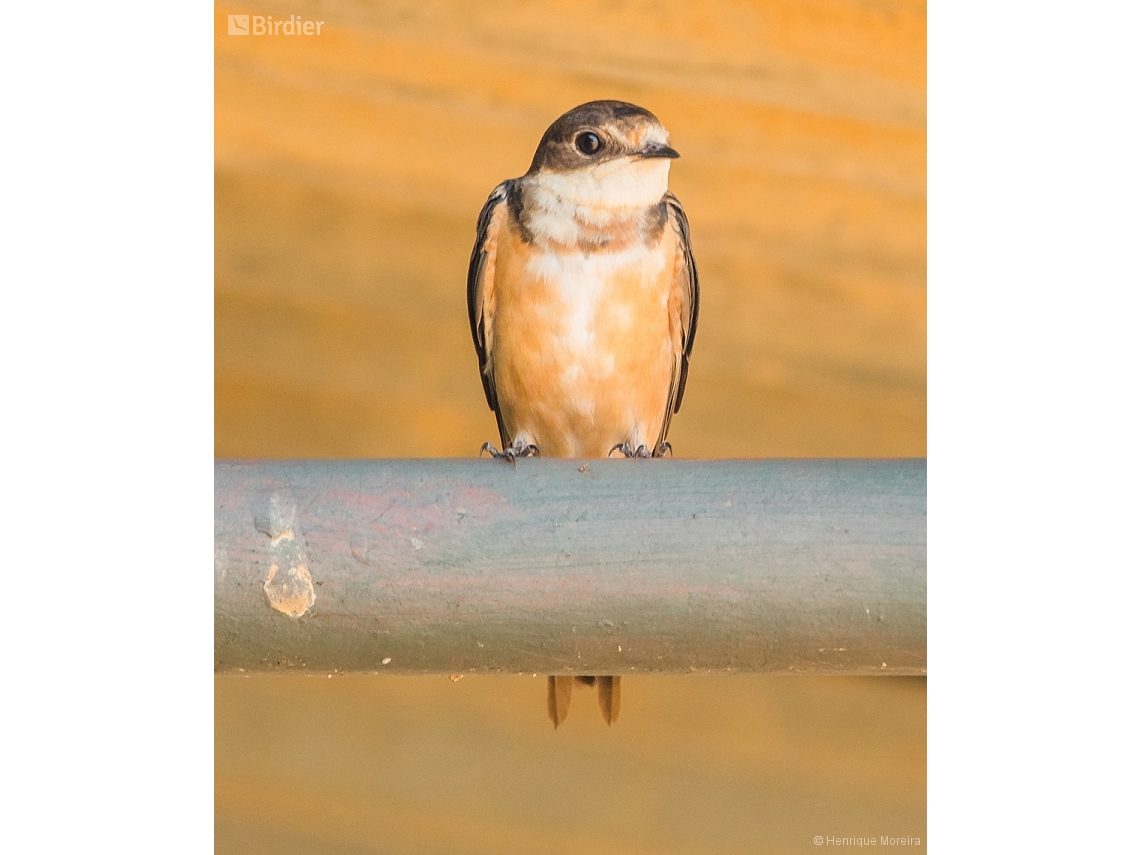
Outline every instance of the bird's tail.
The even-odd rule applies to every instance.
[[[556,728],[565,720],[568,714],[572,689],[575,683],[582,685],[597,685],[599,705],[604,719],[609,725],[616,721],[620,712],[621,684],[621,676],[581,676],[577,677],[567,676],[549,676],[548,681],[548,713]]]

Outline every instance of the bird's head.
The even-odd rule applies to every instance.
[[[670,160],[680,156],[669,145],[668,133],[657,118],[645,108],[619,101],[594,101],[579,106],[564,114],[547,129],[536,151],[527,176],[564,201],[580,207],[613,209],[642,208],[658,204],[667,191]]]

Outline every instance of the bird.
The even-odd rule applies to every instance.
[[[480,213],[466,281],[469,321],[486,402],[497,418],[501,451],[488,441],[481,450],[513,463],[524,457],[605,458],[618,451],[626,458],[660,457],[673,450],[666,436],[684,395],[698,319],[699,287],[686,213],[667,185],[671,163],[678,156],[662,123],[648,109],[618,100],[597,100],[574,107],[551,124],[541,138],[527,173],[495,186]],[[548,711],[556,729],[567,716],[573,684],[597,685],[602,717],[611,724],[620,712],[620,677],[548,677]]]

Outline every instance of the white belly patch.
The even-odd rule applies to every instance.
[[[615,252],[573,253],[544,252],[533,257],[527,267],[529,273],[551,286],[555,299],[543,307],[550,316],[543,320],[557,333],[550,342],[552,363],[559,365],[562,385],[571,386],[603,380],[614,373],[613,333],[632,326],[635,317],[646,309],[655,314],[665,306],[668,295],[659,285],[665,261],[658,247],[639,245]],[[610,333],[609,347],[598,339],[599,327],[602,323]],[[639,280],[642,287],[629,287]],[[612,286],[620,278],[621,288]]]

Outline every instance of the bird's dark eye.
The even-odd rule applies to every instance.
[[[598,135],[592,132],[585,132],[580,134],[576,137],[575,144],[578,150],[587,155],[592,155],[597,153],[602,147],[602,143]]]

